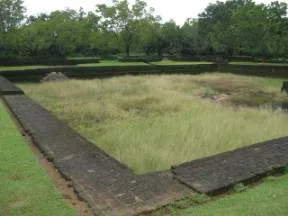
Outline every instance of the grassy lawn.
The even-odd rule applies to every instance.
[[[243,65],[256,65],[260,66],[258,65],[262,66],[260,65],[266,66],[270,66],[268,65],[273,66],[288,66],[288,63],[272,63],[256,62],[231,62],[228,64]]]
[[[138,173],[168,169],[172,165],[207,156],[262,141],[288,135],[288,114],[281,111],[273,111],[272,104],[280,104],[286,102],[288,97],[280,92],[283,79],[272,79],[224,74],[203,74],[194,76],[184,75],[156,76],[128,76],[101,80],[99,79],[82,81],[78,80],[73,80],[57,83],[35,84],[22,84],[21,86],[28,95],[53,112],[75,129],[119,160],[128,165]]]
[[[131,62],[123,63],[116,61],[104,60],[99,63],[85,64],[80,64],[74,67],[80,66],[78,67],[94,67],[111,66],[125,66],[142,65],[149,65],[143,62]],[[33,66],[0,66],[0,71],[25,70],[33,69],[46,68],[53,67],[51,68],[58,67],[64,67],[62,66],[49,66],[45,65],[37,66],[39,65],[35,65]],[[74,66],[69,66],[72,67]]]
[[[150,65],[143,62],[120,62],[116,60],[103,60],[99,62],[101,63],[80,64],[76,66],[83,67],[94,67],[113,66],[134,66],[141,65],[146,66]],[[39,69],[40,68],[59,67],[64,67],[62,66],[47,66],[43,65],[39,66],[36,65],[32,66],[0,66],[0,71],[19,70]],[[205,64],[211,64],[211,62],[178,62],[166,60],[164,60],[159,62],[155,62],[152,64],[161,65],[186,65]]]
[[[119,62],[116,60],[101,60],[100,63],[80,64],[76,66],[83,67],[94,67],[113,66],[126,66],[149,65],[149,64],[142,62]],[[208,64],[212,64],[212,62],[203,61],[195,62],[188,62],[190,61],[185,62],[181,61],[177,62],[178,61],[165,60],[163,60],[159,62],[152,62],[152,64],[157,65],[187,65]],[[39,69],[39,68],[60,67],[64,67],[62,66],[53,66],[37,65],[31,66],[0,66],[0,71],[19,70]],[[248,65],[262,65],[283,66],[288,66],[288,64],[272,63],[263,63],[243,62],[232,62],[229,64]]]
[[[99,66],[97,67],[110,66],[127,66],[144,65],[149,65],[143,62],[120,62],[116,60],[101,60],[100,63],[85,64],[81,64],[77,66],[86,67],[95,67]]]
[[[179,62],[175,61],[167,60],[161,60],[163,61],[156,62],[152,62],[153,64],[158,65],[190,65],[205,64],[212,64],[212,62],[202,61],[195,62],[191,61],[190,62],[188,61],[177,61]]]
[[[243,192],[232,195],[227,196],[223,198],[201,205],[192,207],[182,211],[175,209],[170,210],[171,215],[192,216],[221,216],[225,215],[234,216],[269,216],[273,215],[282,216],[288,216],[288,174],[280,177],[270,177],[263,183],[253,188],[247,190]]]
[[[76,212],[62,197],[59,191],[57,190],[44,170],[40,165],[28,146],[25,139],[20,134],[0,100],[0,184],[0,215],[7,216],[49,216],[53,215],[62,216],[76,216]]]
[[[34,66],[0,66],[0,71],[6,71],[21,70],[27,70],[34,69],[45,68],[49,68],[49,66],[39,66],[41,65],[37,66],[36,65]]]

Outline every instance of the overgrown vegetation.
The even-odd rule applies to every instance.
[[[44,170],[40,165],[30,149],[26,141],[19,132],[2,103],[0,100],[0,166],[0,215],[11,216],[33,216],[37,215],[46,216],[54,215],[61,216],[76,216],[76,211],[70,206],[68,204],[57,190]]]
[[[222,74],[204,74],[195,76],[180,75],[166,76],[145,76],[137,77],[129,76],[100,80],[99,79],[86,81],[74,80],[58,83],[36,84],[22,84],[21,86],[28,95],[53,112],[86,137],[93,141],[99,146],[119,160],[131,167],[138,173],[167,169],[173,165],[262,141],[287,135],[288,124],[287,126],[288,115],[280,110],[273,110],[271,103],[284,103],[287,97],[279,92],[283,80],[279,79],[260,78]],[[247,107],[247,101],[258,107]],[[260,93],[260,98],[256,105],[254,101]]]

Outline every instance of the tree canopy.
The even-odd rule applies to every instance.
[[[230,56],[237,55],[269,57],[274,58],[288,56],[288,32],[287,3],[276,1],[269,4],[258,4],[251,0],[229,0],[225,2],[218,1],[208,5],[198,18],[192,19],[188,18],[184,24],[180,26],[172,20],[164,22],[156,14],[154,9],[149,7],[144,0],[136,0],[131,6],[127,0],[114,0],[111,5],[101,4],[95,5],[95,10],[86,12],[81,7],[78,11],[70,9],[59,10],[48,13],[41,13],[35,16],[26,16],[22,0],[0,0],[0,57],[20,58],[25,57],[61,57],[78,55],[89,56],[108,56],[120,54],[128,56],[133,54],[186,56],[201,55],[213,55],[218,54]]]

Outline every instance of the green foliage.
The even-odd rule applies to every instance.
[[[211,200],[211,197],[207,196],[209,195],[203,194],[196,194],[196,195],[192,197],[192,200],[197,203],[202,203],[207,202]]]
[[[16,28],[24,18],[24,15],[25,9],[23,6],[23,1],[21,0],[1,0],[0,3],[0,33],[7,32],[12,29]]]
[[[114,0],[111,5],[102,4],[96,5],[96,11],[84,12],[82,8],[78,11],[67,9],[60,11],[54,11],[49,14],[40,14],[36,16],[29,16],[24,20],[24,9],[22,0],[1,0],[0,5],[0,58],[15,58],[40,56],[45,57],[66,57],[72,55],[95,56],[107,56],[124,54],[127,56],[137,53],[141,55],[144,53],[149,56],[197,56],[201,55],[254,56],[266,58],[287,58],[288,48],[288,30],[287,3],[275,2],[268,4],[258,4],[251,0],[229,0],[225,2],[220,1],[208,5],[204,11],[200,14],[198,19],[188,19],[181,27],[172,20],[162,23],[160,17],[156,16],[153,8],[149,8],[146,2],[142,0],[137,0],[132,6],[128,0]]]
[[[144,23],[151,22],[158,20],[153,15],[153,10],[147,10],[147,5],[145,1],[140,0],[136,0],[135,4],[130,7],[127,0],[114,0],[112,6],[108,6],[105,4],[101,4],[97,5],[97,12],[102,18],[101,22],[104,29],[109,32],[113,32],[116,37],[117,41],[123,42],[126,56],[130,56],[131,47],[138,41],[139,37],[138,33]]]
[[[229,55],[238,54],[242,55],[267,56],[285,56],[288,50],[287,45],[288,28],[287,7],[286,3],[273,2],[267,5],[261,4],[257,4],[251,0],[231,0],[224,2],[218,2],[214,4],[210,4],[199,17],[199,30],[201,37],[209,41],[208,47],[212,48],[214,52]]]
[[[206,203],[213,200],[212,199],[212,198],[205,194],[202,194],[196,193],[192,195],[179,200],[169,205],[162,209],[161,210],[163,213],[163,215],[167,215],[164,213],[169,213],[169,215],[174,216],[178,216],[183,209],[193,206],[197,206],[197,205]],[[157,213],[156,215],[158,215]],[[161,213],[160,215],[162,215]]]
[[[4,56],[17,54],[17,50],[22,48],[18,47],[19,44],[17,43],[19,38],[18,33],[20,32],[16,29],[20,26],[21,21],[24,19],[24,15],[25,9],[23,6],[23,1],[21,0],[1,0],[0,3],[0,58]]]
[[[241,192],[245,191],[247,189],[247,185],[246,187],[243,183],[241,183],[234,185],[233,190],[233,191],[238,193]]]

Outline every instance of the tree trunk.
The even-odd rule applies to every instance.
[[[126,56],[129,57],[130,55],[130,45],[128,42],[125,47]]]

